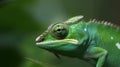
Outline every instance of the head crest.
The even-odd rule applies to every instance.
[[[81,20],[84,16],[80,15],[81,16],[76,16],[71,18],[64,22],[62,23],[69,24],[74,24]]]

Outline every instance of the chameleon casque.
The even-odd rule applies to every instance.
[[[95,64],[92,65],[95,67],[120,67],[120,28],[112,24],[107,22],[103,22],[97,21],[93,19],[93,20],[87,22],[83,20],[82,21],[83,16],[76,16],[74,17],[73,17],[64,22],[59,23],[55,23],[49,26],[47,30],[39,36],[36,39],[36,45],[41,48],[49,51],[53,53],[54,53],[58,58],[60,54],[61,55],[65,56],[78,58],[86,61],[91,63],[92,64],[91,62],[95,61]]]

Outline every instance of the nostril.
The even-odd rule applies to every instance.
[[[43,36],[39,36],[36,38],[36,42],[40,42],[44,40],[44,37]]]
[[[44,37],[42,35],[40,38],[40,42],[44,40]]]

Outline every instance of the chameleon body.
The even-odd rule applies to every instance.
[[[53,24],[49,26],[47,30],[42,34],[36,38],[36,45],[41,48],[52,52],[53,53],[58,57],[60,56],[58,55],[63,55],[65,56],[78,58],[84,60],[94,65],[92,66],[99,67],[120,67],[120,28],[116,27],[110,23],[104,22],[99,22],[94,20],[86,22],[87,21],[82,20],[83,16],[77,16],[73,17],[64,22],[58,23]],[[94,62],[95,64],[92,63]]]

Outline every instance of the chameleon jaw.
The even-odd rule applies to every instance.
[[[78,40],[74,39],[64,39],[62,40],[57,40],[44,42],[37,42],[36,45],[46,45],[58,43],[67,43],[78,44]]]

